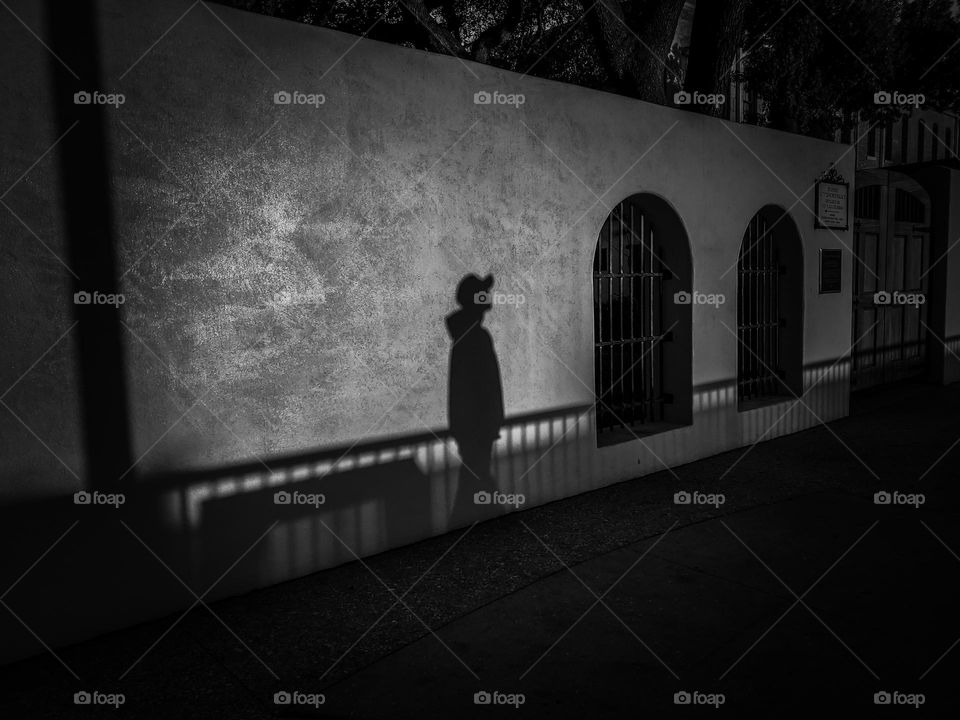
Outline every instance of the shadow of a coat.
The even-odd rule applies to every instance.
[[[462,307],[445,318],[451,341],[448,399],[448,416],[450,431],[456,441],[462,464],[458,474],[457,489],[450,517],[450,528],[463,526],[479,518],[481,508],[474,502],[476,493],[495,491],[495,482],[491,472],[491,452],[504,420],[504,413],[501,374],[491,335],[482,325],[483,316],[490,308],[489,302],[476,302],[475,298],[485,295],[494,281],[491,275],[482,281],[472,274],[463,279],[458,287],[457,298]]]

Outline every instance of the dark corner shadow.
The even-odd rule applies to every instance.
[[[484,316],[492,307],[491,289],[494,282],[493,275],[481,279],[472,273],[462,279],[456,288],[456,300],[461,307],[446,317],[445,321],[451,342],[448,394],[448,418],[450,433],[456,442],[461,462],[453,505],[450,512],[450,527],[466,525],[477,517],[477,505],[488,499],[495,489],[491,466],[493,444],[500,436],[505,417],[500,369],[490,332],[482,326]]]

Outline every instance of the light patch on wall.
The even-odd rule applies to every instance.
[[[186,503],[187,511],[187,518],[190,526],[195,528],[200,525],[201,509],[203,502],[213,494],[209,484],[200,484],[189,488],[185,491],[187,495]]]
[[[287,200],[275,197],[269,198],[260,206],[259,211],[267,230],[268,240],[274,242],[285,240],[300,226],[301,218],[295,217],[291,210],[291,203]]]

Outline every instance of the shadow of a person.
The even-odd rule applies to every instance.
[[[500,370],[490,333],[482,326],[483,316],[492,306],[490,292],[494,279],[491,274],[482,279],[471,274],[464,277],[457,286],[456,298],[461,307],[446,317],[446,325],[452,341],[450,360],[448,398],[448,416],[450,431],[456,441],[461,461],[455,498],[450,516],[450,528],[459,527],[473,521],[479,515],[474,500],[475,493],[482,492],[492,493],[495,488],[491,472],[491,455],[493,444],[499,436],[504,417],[504,411]]]

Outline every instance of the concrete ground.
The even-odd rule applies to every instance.
[[[850,418],[499,519],[190,612],[172,628],[177,615],[56,651],[85,681],[82,686],[126,696],[121,710],[73,706],[77,683],[50,652],[5,668],[0,713],[8,718],[132,717],[268,718],[273,717],[428,718],[557,717],[623,718],[651,712],[657,717],[712,711],[711,702],[740,717],[747,710],[794,712],[854,710],[868,716],[942,714],[960,705],[953,681],[960,673],[960,526],[957,522],[960,420],[960,388],[904,384],[855,395]],[[724,494],[719,507],[673,504],[673,493],[680,489]],[[874,492],[923,493],[921,507],[874,504]],[[274,693],[293,692],[299,704],[276,705]],[[891,707],[875,705],[875,693],[890,693]],[[486,692],[494,702],[476,705],[475,694]],[[116,679],[143,656],[122,682]]]

